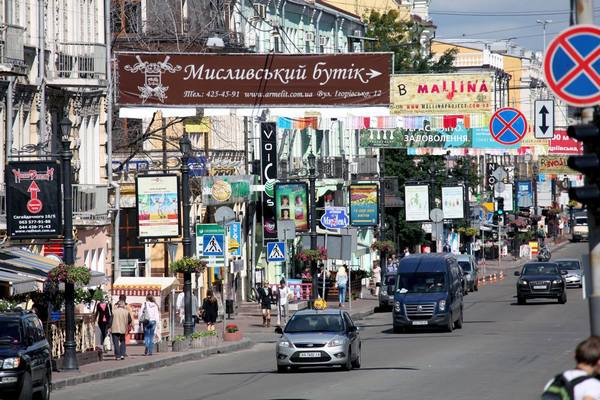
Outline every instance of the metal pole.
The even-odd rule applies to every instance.
[[[309,170],[310,196],[310,234],[311,250],[317,250],[316,214],[316,171],[313,165]],[[317,271],[317,263],[315,259],[311,263],[312,287],[312,299],[313,301],[317,299],[318,286]]]
[[[379,224],[379,240],[384,240],[385,222],[385,190],[384,186],[385,164],[385,151],[382,147],[380,150],[379,165],[379,181],[380,185],[379,206],[380,217]],[[386,259],[387,255],[385,251],[380,251],[380,274],[381,282],[384,282],[387,270]]]
[[[63,136],[62,141],[63,150],[61,154],[62,163],[63,187],[64,241],[64,263],[67,265],[73,265],[75,260],[74,253],[73,225],[72,204],[72,183],[71,168],[72,152],[70,148],[71,143],[68,137]],[[79,370],[76,352],[75,333],[75,308],[74,301],[75,289],[73,283],[65,283],[65,317],[66,333],[64,347],[63,370]],[[69,122],[68,128],[69,133],[71,126]]]
[[[191,207],[190,200],[191,195],[190,190],[189,174],[190,170],[188,165],[189,155],[184,150],[181,160],[182,191],[183,211],[183,231],[182,240],[184,257],[192,257],[192,250],[190,232],[190,211]],[[184,275],[184,311],[185,315],[184,322],[184,335],[190,337],[194,330],[194,324],[192,318],[192,286],[191,273],[187,272]],[[188,140],[186,131],[183,137]]]
[[[40,110],[38,132],[39,143],[42,143],[46,141],[46,89],[45,63],[45,0],[38,0],[38,32],[39,36],[38,44],[39,48],[38,63],[38,80],[40,100],[39,104]]]

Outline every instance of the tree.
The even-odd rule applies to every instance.
[[[401,20],[398,10],[393,9],[383,13],[373,10],[364,18],[367,28],[366,37],[376,39],[374,42],[370,42],[370,51],[390,51],[394,53],[394,73],[413,73],[452,72],[456,51],[455,49],[446,50],[436,61],[435,54],[431,53],[429,48],[425,47],[422,42],[424,26],[418,22]]]

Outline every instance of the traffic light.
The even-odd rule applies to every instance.
[[[567,163],[570,168],[582,173],[585,175],[585,185],[581,187],[573,187],[569,188],[569,195],[571,200],[577,201],[588,206],[589,210],[595,210],[600,204],[600,116],[597,111],[594,114],[594,122],[591,124],[569,126],[567,130],[568,136],[584,143],[584,155],[570,156]]]
[[[497,213],[499,216],[503,216],[504,214],[504,198],[502,197],[498,197],[497,200]]]

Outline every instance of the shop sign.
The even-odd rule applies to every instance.
[[[9,162],[6,171],[6,204],[8,236],[12,239],[55,238],[62,235],[62,228],[60,163],[53,161],[26,161],[24,162]]]
[[[417,115],[433,114],[483,112],[491,112],[493,108],[493,100],[492,95],[494,87],[492,76],[488,73],[479,73],[475,74],[418,74],[392,75],[390,82],[390,113],[400,115]]]
[[[254,177],[250,175],[235,175],[231,176],[201,177],[202,187],[202,202],[206,205],[219,205],[244,202],[252,198],[251,186],[254,182]]]
[[[555,156],[540,156],[539,161],[540,169],[539,167],[539,172],[545,174],[555,174],[559,175],[570,174],[577,174],[579,173],[569,168],[567,164],[568,156]]]
[[[392,67],[392,53],[307,54],[184,54],[120,52],[116,54],[118,81],[118,105],[214,106],[242,107],[269,106],[344,105],[349,106],[389,106],[390,74]]]
[[[266,186],[273,187],[277,176],[277,151],[276,128],[276,123],[272,122],[263,122],[261,125],[261,183]],[[263,242],[277,241],[276,218],[274,197],[272,191],[266,191],[262,193],[263,233]]]
[[[213,183],[211,190],[211,194],[214,199],[219,202],[225,202],[231,198],[232,193],[232,189],[231,185],[226,181],[222,179],[216,179]]]
[[[564,130],[556,130],[554,133],[554,137],[550,141],[549,151],[548,149],[549,154],[566,154],[564,155],[582,154],[583,150],[583,146],[582,142],[580,142],[568,136],[567,132]]]

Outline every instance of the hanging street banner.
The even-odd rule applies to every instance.
[[[242,231],[242,227],[241,222],[234,222],[228,225],[228,254],[231,256],[242,256],[242,248],[243,242]]]
[[[263,236],[263,243],[277,240],[276,217],[274,195],[274,188],[277,177],[277,151],[276,128],[276,123],[272,122],[261,122],[261,140],[260,144],[261,148],[261,182],[265,187],[262,197]]]
[[[136,201],[138,220],[138,237],[143,239],[146,238],[168,238],[177,237],[181,234],[180,217],[179,186],[179,179],[177,175],[158,175],[138,176],[136,180]]]
[[[53,161],[27,161],[23,162],[9,162],[5,171],[6,183],[6,204],[8,236],[12,239],[56,238],[62,235],[61,186],[60,163]]]
[[[354,184],[349,186],[350,208],[350,226],[377,226],[379,222],[379,188],[378,184],[364,183],[366,184]]]
[[[533,207],[533,198],[532,181],[516,181],[517,189],[517,207]]]
[[[392,75],[390,82],[390,113],[400,115],[424,115],[428,114],[463,113],[475,112],[480,113],[493,111],[493,95],[494,81],[490,73],[477,73],[475,74],[418,74]]]
[[[286,220],[294,221],[296,232],[305,232],[309,230],[308,211],[308,185],[304,182],[289,182],[283,183],[279,182],[275,184],[275,198],[277,221]]]
[[[568,156],[550,155],[548,156],[539,156],[539,172],[543,174],[552,174],[561,175],[580,174],[580,173],[569,168],[567,164]]]
[[[444,219],[460,219],[464,218],[464,190],[463,186],[449,186],[447,187],[442,187],[442,208],[444,216]]]
[[[406,221],[429,221],[429,185],[405,185],[405,205]]]
[[[117,59],[118,91],[117,104],[124,105],[197,106],[202,107],[218,106],[237,107],[274,106],[339,106],[388,106],[390,98],[390,72],[392,68],[392,53],[310,54],[213,54],[199,53],[193,54],[121,52],[116,54]]]

